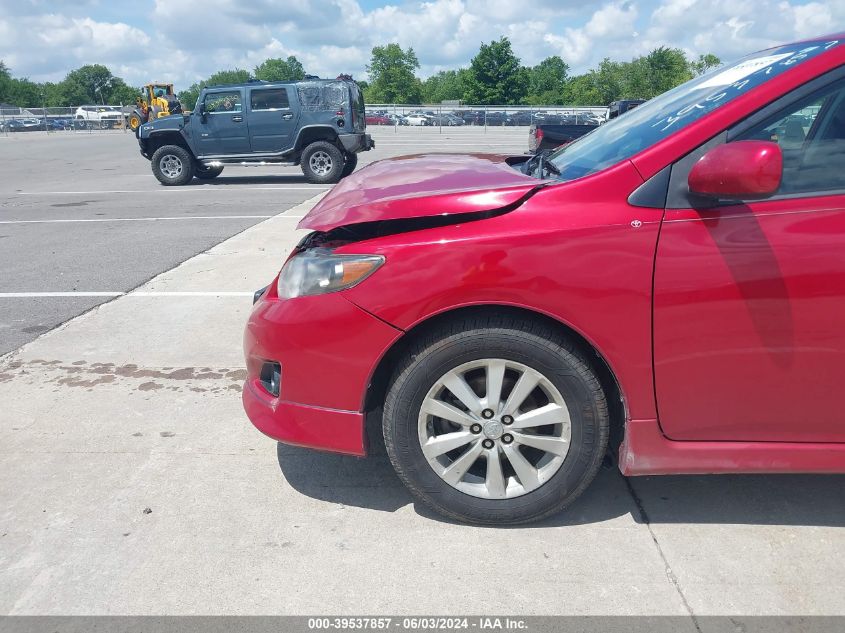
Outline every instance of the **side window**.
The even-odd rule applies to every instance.
[[[242,112],[242,106],[241,91],[235,89],[234,91],[216,92],[206,94],[204,102],[206,113],[213,113]]]
[[[789,107],[743,133],[736,140],[763,140],[776,142],[782,148],[784,162],[782,186],[778,194],[789,194],[845,190],[845,88],[845,84],[838,82],[834,85],[826,87]]]
[[[275,88],[271,89],[255,89],[251,90],[251,110],[268,110],[285,109],[289,108],[289,101],[287,89],[283,88]]]

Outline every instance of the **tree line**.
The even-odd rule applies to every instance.
[[[134,102],[139,89],[128,85],[123,79],[114,76],[107,67],[99,64],[86,65],[69,72],[61,82],[36,83],[26,78],[14,78],[4,62],[0,59],[0,102],[20,107],[67,107],[88,104],[129,104]]]
[[[370,80],[366,85],[365,96],[368,102],[409,104],[457,101],[478,105],[604,105],[619,99],[649,99],[721,64],[718,56],[707,54],[690,60],[681,49],[661,47],[628,62],[616,61],[606,58],[595,68],[579,75],[570,75],[570,66],[559,56],[548,57],[535,66],[524,66],[515,54],[507,37],[481,44],[480,50],[472,59],[468,67],[441,71],[422,81],[415,75],[421,64],[412,48],[405,50],[395,43],[374,47],[367,70]]]
[[[367,68],[368,79],[359,81],[368,103],[418,104],[457,101],[475,105],[606,105],[618,99],[649,99],[721,64],[716,55],[708,54],[690,60],[681,49],[661,47],[628,62],[605,59],[584,74],[571,75],[569,65],[559,56],[548,57],[535,66],[525,66],[514,53],[509,38],[503,37],[482,45],[467,67],[441,71],[423,80],[416,75],[421,65],[412,47],[405,49],[395,43],[373,47]],[[14,78],[9,68],[0,59],[0,102],[22,107],[53,107],[100,103],[115,104],[132,104],[140,91],[112,73],[107,67],[99,64],[86,65],[72,71],[60,82],[37,83],[25,78]],[[301,80],[307,76],[303,64],[294,56],[266,60],[250,71],[243,69],[221,70],[177,93],[185,108],[193,108],[203,86],[246,82],[251,78],[269,81]]]

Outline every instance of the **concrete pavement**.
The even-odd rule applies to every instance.
[[[104,303],[0,359],[0,614],[657,614],[691,616],[719,614],[845,614],[845,476],[672,477],[625,480],[613,469],[603,469],[589,492],[566,513],[538,525],[511,529],[477,528],[446,522],[413,503],[380,450],[366,461],[278,445],[252,428],[242,411],[238,394],[244,372],[240,338],[251,303],[249,293],[271,280],[286,253],[300,237],[294,225],[314,202],[313,198],[246,230],[148,281],[133,292]]]

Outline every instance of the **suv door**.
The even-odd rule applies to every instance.
[[[203,99],[204,115],[198,116],[197,152],[199,156],[243,155],[251,153],[248,126],[243,113],[243,89],[224,89],[207,92]]]
[[[294,133],[298,122],[298,110],[295,103],[291,104],[291,92],[284,86],[274,87],[254,87],[249,89],[250,99],[249,129],[252,153],[280,153],[292,146]]]
[[[724,137],[729,142],[748,139],[775,140],[782,148],[784,165],[781,189],[767,200],[693,208],[688,202],[673,205],[692,165],[703,152],[703,147],[673,167],[668,206],[660,233],[654,275],[654,367],[659,420],[664,433],[673,440],[844,442],[845,428],[840,392],[845,381],[845,128],[845,79],[831,84],[827,78],[827,86],[803,89],[735,127]]]

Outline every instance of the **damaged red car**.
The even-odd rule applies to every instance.
[[[609,452],[624,475],[683,473],[845,473],[845,428],[839,391],[845,382],[845,48],[842,34],[780,46],[750,55],[669,91],[548,156],[426,154],[379,161],[342,180],[299,224],[313,231],[295,248],[275,281],[258,295],[244,336],[248,375],[243,393],[245,411],[258,429],[281,442],[363,456],[374,433],[383,434],[388,456],[413,496],[443,514],[462,521],[498,525],[528,522],[560,511],[585,491]]]

